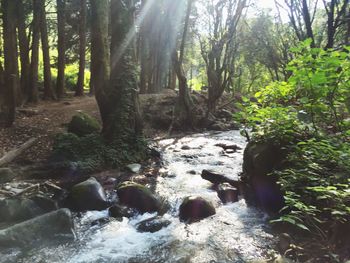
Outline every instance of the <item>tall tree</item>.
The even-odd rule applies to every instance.
[[[235,74],[235,63],[237,58],[235,57],[238,47],[238,42],[236,39],[237,29],[247,2],[246,0],[229,0],[227,1],[205,2],[205,5],[208,16],[209,23],[205,25],[209,33],[208,38],[204,32],[204,40],[202,34],[198,34],[201,47],[201,53],[206,65],[208,84],[208,115],[214,113],[216,109],[218,100],[220,99],[225,90],[227,90],[232,82]]]
[[[40,10],[41,0],[33,0],[33,10],[32,33],[31,59],[30,70],[30,82],[28,94],[28,102],[37,103],[38,101],[38,77],[39,57],[39,53],[40,31]]]
[[[111,17],[115,18],[115,22],[111,25],[111,54],[110,59],[111,71],[109,85],[105,87],[105,92],[108,96],[106,106],[107,110],[105,118],[106,122],[103,123],[103,133],[105,138],[110,141],[126,140],[133,143],[137,137],[141,135],[142,131],[142,125],[139,108],[137,87],[136,64],[134,58],[135,50],[134,41],[135,35],[129,35],[129,32],[135,32],[134,23],[134,16],[135,4],[134,0],[111,0]]]
[[[28,99],[28,95],[30,83],[29,78],[30,80],[30,61],[29,56],[30,50],[29,41],[26,30],[26,20],[25,5],[24,7],[25,0],[17,0],[17,23],[18,33],[19,45],[20,55],[21,73],[20,84],[22,95],[24,102]]]
[[[104,125],[108,120],[107,116],[108,116],[110,110],[107,106],[108,96],[105,90],[107,86],[109,77],[109,50],[108,41],[109,43],[108,34],[109,0],[91,0],[91,17],[92,15],[91,24],[91,85],[94,89],[96,98],[100,111],[101,118]]]
[[[194,126],[193,113],[194,106],[190,95],[186,76],[183,67],[183,63],[185,51],[185,46],[187,34],[188,33],[190,16],[192,8],[193,0],[187,0],[187,9],[185,19],[184,28],[181,41],[179,55],[176,50],[173,54],[173,59],[174,69],[177,75],[179,82],[179,96],[177,113],[179,121],[181,124],[191,128]]]
[[[50,50],[48,37],[47,20],[46,15],[45,0],[40,0],[40,27],[42,50],[44,66],[44,94],[43,98],[46,99],[56,99],[55,93],[53,92],[52,85],[51,65],[50,58]]]
[[[57,15],[58,43],[57,42],[58,49],[58,61],[57,70],[58,70],[56,86],[56,93],[58,98],[62,98],[64,94],[65,90],[65,55],[66,57],[65,50],[65,37],[66,33],[65,32],[65,28],[66,4],[66,0],[57,0]]]
[[[18,85],[18,61],[17,46],[16,23],[16,2],[12,0],[2,0],[3,18],[3,25],[4,29],[3,33],[4,43],[4,60],[5,64],[4,89],[5,104],[3,124],[7,127],[11,126],[15,119],[16,96],[16,92]]]
[[[323,0],[323,1],[327,16],[327,41],[326,48],[333,48],[335,43],[335,39],[336,33],[340,26],[347,23],[346,22],[347,9],[349,6],[349,0],[332,0],[329,2],[325,0]]]
[[[87,8],[87,4],[86,0],[80,0],[80,12],[79,17],[80,15],[79,22],[80,20],[79,27],[79,39],[80,43],[79,48],[79,69],[77,85],[75,93],[75,96],[83,96],[84,94],[84,81],[85,77],[86,51],[86,20]]]

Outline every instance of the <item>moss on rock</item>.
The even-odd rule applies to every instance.
[[[68,125],[68,132],[71,133],[75,134],[78,136],[85,136],[93,133],[97,133],[101,130],[101,126],[97,120],[91,116],[83,112],[78,112],[77,114],[72,117],[72,119]]]

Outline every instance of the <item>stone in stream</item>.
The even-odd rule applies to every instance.
[[[68,197],[68,203],[70,202],[73,209],[77,211],[94,210],[102,210],[106,209],[109,205],[103,188],[99,182],[93,177],[92,177],[87,180],[76,185],[72,188],[70,193]]]
[[[140,164],[136,164],[136,163],[134,164],[130,164],[125,167],[131,172],[134,173],[139,173],[141,169],[141,165]]]
[[[179,216],[181,221],[188,222],[186,223],[191,223],[202,220],[203,219],[213,215],[216,213],[214,206],[208,201],[201,197],[186,197],[180,206]]]
[[[9,168],[0,168],[0,184],[2,184],[12,181],[16,176],[14,172]]]
[[[75,237],[74,230],[74,226],[71,213],[69,209],[61,209],[56,211],[45,214],[37,217],[12,226],[6,229],[0,230],[0,246],[4,247],[25,246],[30,247],[34,243],[38,241],[51,240],[56,237],[62,237],[72,239]]]
[[[239,194],[238,190],[227,183],[223,183],[223,184],[218,185],[217,190],[218,196],[220,199],[224,204],[229,203],[233,203],[238,201],[238,194]]]
[[[137,209],[140,213],[153,212],[159,212],[162,207],[161,203],[150,190],[146,187],[142,185],[129,181],[120,184],[117,188],[117,193],[121,204],[125,205],[128,207]]]
[[[125,217],[129,218],[133,216],[134,215],[134,211],[131,209],[127,207],[116,204],[114,205],[108,209],[109,215],[112,217],[119,219]]]
[[[147,232],[154,233],[161,230],[161,229],[170,225],[171,223],[171,221],[165,219],[159,216],[155,217],[153,217],[140,222],[137,225],[137,230],[140,232]]]
[[[16,222],[27,220],[37,216],[44,213],[44,211],[32,200],[26,198],[22,199],[18,198],[11,198],[9,199],[1,200],[0,203],[0,222]]]
[[[233,186],[237,188],[241,187],[240,186],[240,182],[238,181],[233,180],[229,178],[224,175],[214,172],[216,171],[208,170],[203,170],[201,176],[204,179],[216,185],[219,184],[224,183],[228,183]]]

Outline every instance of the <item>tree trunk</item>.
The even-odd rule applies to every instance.
[[[111,0],[111,15],[115,20],[111,29],[111,75],[109,85],[105,87],[105,91],[108,95],[107,106],[108,111],[105,112],[103,127],[103,134],[106,140],[116,143],[122,141],[136,142],[137,137],[141,136],[142,132],[142,124],[139,109],[137,87],[136,64],[134,58],[135,48],[133,39],[127,39],[128,33],[134,31],[134,0],[129,0],[125,1],[121,0]]]
[[[109,110],[107,106],[108,95],[106,94],[105,90],[109,77],[109,66],[108,31],[109,14],[108,10],[109,6],[109,0],[91,0],[91,10],[92,14],[91,25],[91,87],[93,87],[98,105],[99,106],[101,118],[103,123],[107,123],[107,117]]]
[[[144,94],[147,93],[148,76],[149,68],[148,69],[149,64],[148,53],[149,47],[148,43],[149,43],[147,34],[148,30],[148,23],[147,10],[144,9],[148,6],[146,6],[146,1],[144,0],[142,2],[142,7],[141,12],[145,12],[145,16],[143,20],[142,21],[140,28],[140,41],[139,50],[141,66],[140,81],[140,94]]]
[[[312,27],[312,23],[310,15],[310,13],[308,5],[307,0],[302,0],[302,9],[305,26],[307,35],[307,37],[311,39],[312,40],[311,45],[311,47],[315,47],[315,41]]]
[[[77,85],[76,89],[75,96],[83,96],[84,94],[84,90],[85,70],[85,66],[86,62],[85,58],[86,46],[86,21],[87,5],[86,0],[80,0],[80,15],[79,36],[80,43],[79,50],[79,69]]]
[[[57,0],[57,19],[58,41],[58,63],[57,67],[58,71],[57,77],[56,88],[57,97],[62,98],[65,92],[65,22],[66,4],[66,0]]]
[[[43,98],[46,99],[56,99],[56,97],[53,91],[52,86],[51,64],[50,59],[50,55],[48,38],[47,25],[46,13],[45,6],[45,0],[40,0],[40,26],[41,38],[42,48],[44,67],[44,94]]]
[[[4,60],[5,64],[4,81],[4,98],[5,96],[4,118],[3,123],[6,128],[12,125],[15,119],[16,97],[16,90],[18,86],[18,63],[17,46],[16,23],[16,13],[17,9],[16,2],[12,0],[2,0],[3,18],[3,26],[4,30],[3,34],[4,44]]]
[[[32,34],[32,51],[31,55],[30,76],[30,84],[28,94],[28,102],[35,103],[39,102],[38,101],[38,76],[39,56],[39,52],[40,30],[40,1],[42,0],[33,0],[33,11]]]
[[[179,82],[179,92],[178,105],[177,113],[180,124],[188,127],[193,128],[194,126],[193,108],[194,108],[193,102],[189,93],[189,90],[187,80],[185,73],[183,69],[183,62],[185,47],[186,39],[188,30],[190,14],[191,13],[193,0],[188,0],[188,4],[186,13],[184,29],[181,44],[180,49],[179,59],[175,50],[173,57],[174,69],[177,75]]]
[[[30,52],[29,41],[26,31],[26,18],[24,9],[23,0],[17,0],[17,23],[19,43],[20,57],[21,68],[20,89],[21,90],[23,103],[24,103],[28,100],[30,84],[30,67],[29,50]]]

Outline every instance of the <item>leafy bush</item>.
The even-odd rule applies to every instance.
[[[245,110],[237,115],[252,132],[252,140],[257,142],[272,140],[276,143],[288,148],[288,154],[283,170],[275,171],[270,175],[278,179],[279,184],[285,195],[286,206],[281,212],[280,218],[272,222],[282,222],[290,224],[304,230],[319,234],[319,236],[325,238],[332,223],[350,222],[350,165],[349,161],[350,153],[350,123],[349,119],[350,83],[350,47],[345,48],[341,51],[310,48],[310,41],[306,41],[294,50],[296,58],[289,64],[290,78],[285,82],[275,82],[262,89],[256,94],[257,102],[245,101]]]

